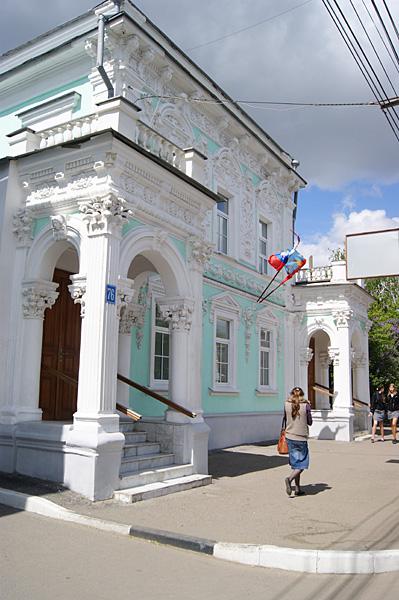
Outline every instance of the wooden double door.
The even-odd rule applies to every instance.
[[[79,369],[79,363],[81,328],[80,305],[73,302],[68,289],[71,273],[55,268],[53,281],[59,284],[58,290],[59,294],[56,302],[51,309],[46,309],[44,322],[42,352],[40,391],[39,407],[43,410],[42,419],[47,420],[54,420],[71,421],[73,415],[77,408],[77,385]]]

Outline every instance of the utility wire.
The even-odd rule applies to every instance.
[[[293,11],[313,1],[314,0],[306,0],[306,1],[282,12],[248,26],[224,35],[220,37],[198,45],[186,49],[186,51],[190,51],[207,46],[214,43],[218,42],[238,34],[244,32],[268,22]]]
[[[353,2],[353,0],[350,0],[350,3],[362,27],[371,46],[387,78],[392,88],[393,92],[395,96],[399,96],[386,69],[385,68],[383,63],[375,47],[359,14]]]
[[[377,7],[374,0],[370,0],[380,21],[386,35],[388,39],[388,41],[395,56],[395,57],[399,65],[399,56],[392,41],[388,31]]]
[[[380,87],[379,94],[386,98],[384,99],[388,101],[388,96],[383,85],[374,68],[357,38],[357,37],[343,12],[338,3],[337,0],[333,0],[333,1],[337,8],[346,25],[352,36],[356,44],[364,58],[376,81],[377,81],[378,85],[373,82],[376,88]],[[394,117],[399,126],[399,116],[393,108]]]
[[[384,5],[387,13],[391,22],[393,28],[399,40],[399,32],[393,19],[385,0],[383,0]]]
[[[378,104],[380,104],[380,99],[379,99],[375,89],[375,85],[364,66],[359,55],[349,37],[338,18],[338,17],[330,3],[329,0],[322,0],[323,3],[338,31],[356,63],[372,92]],[[397,131],[396,124],[392,119],[391,115],[386,111],[382,111],[396,139],[399,143],[399,136]]]
[[[365,0],[362,0],[363,5],[367,12],[380,38],[380,39],[384,46],[387,52],[391,59],[393,64],[399,74],[399,67],[397,63],[396,63],[391,51],[383,37],[370,11],[365,2]]]

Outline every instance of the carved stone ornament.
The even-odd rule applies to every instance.
[[[24,318],[31,319],[43,319],[45,310],[52,307],[57,299],[59,294],[57,291],[58,285],[57,283],[41,280],[32,280],[23,283],[22,296],[22,305]]]
[[[134,302],[130,302],[121,310],[121,314],[119,326],[119,333],[127,335],[131,333],[132,327],[136,327],[136,343],[139,350],[143,339],[142,330],[144,323],[146,311],[146,306]]]
[[[183,331],[190,331],[191,327],[193,310],[194,308],[194,303],[191,299],[177,298],[171,299],[163,299],[158,301],[160,311],[162,318],[171,323],[172,330]]]
[[[246,362],[248,362],[250,351],[250,343],[251,339],[252,327],[253,326],[255,313],[253,309],[248,308],[243,312],[242,316],[245,326],[245,354]]]
[[[110,193],[105,196],[93,199],[83,202],[79,205],[79,209],[84,214],[83,218],[87,223],[89,233],[95,234],[121,230],[123,224],[126,223],[133,214],[131,210],[127,208],[127,204],[125,200]]]
[[[52,228],[54,241],[58,241],[67,239],[67,221],[65,215],[56,215],[50,217]]]
[[[350,309],[346,309],[344,310],[335,311],[334,310],[333,315],[334,322],[337,328],[347,328],[351,319],[353,315],[353,311]]]
[[[352,364],[354,368],[362,368],[366,366],[367,362],[365,353],[360,351],[357,351],[352,348],[351,350],[351,354]]]
[[[338,366],[339,364],[339,349],[337,348],[329,347],[328,350],[328,355],[330,360],[334,366]]]
[[[321,351],[320,353],[319,351],[319,361],[322,368],[326,369],[331,361],[328,352]]]
[[[121,319],[121,311],[131,304],[134,296],[134,288],[133,290],[134,281],[130,279],[122,279],[120,278],[118,283],[117,294],[117,317]]]
[[[303,364],[309,364],[313,357],[313,351],[310,347],[305,347],[300,349],[300,362]]]
[[[80,316],[83,318],[85,315],[86,286],[86,276],[77,274],[78,275],[71,275],[70,279],[72,282],[68,287],[69,292],[75,304],[80,304],[81,306]]]
[[[24,209],[20,208],[16,213],[13,218],[13,232],[16,236],[18,241],[18,245],[23,246],[30,245],[32,241],[33,237],[33,225],[34,221],[32,213],[29,209]]]
[[[199,269],[203,270],[208,263],[215,247],[211,244],[199,238],[193,237],[189,239],[190,248],[190,252],[189,259],[191,263]]]

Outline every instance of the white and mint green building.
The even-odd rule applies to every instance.
[[[347,282],[343,264],[304,271],[296,285],[286,284],[261,305],[255,301],[273,274],[266,260],[271,253],[291,247],[296,195],[306,183],[294,167],[298,164],[154,25],[127,0],[104,2],[88,13],[0,57],[0,242],[1,294],[0,363],[0,470],[55,480],[92,499],[115,497],[129,502],[136,492],[143,497],[208,483],[208,450],[278,437],[284,399],[294,384],[309,390],[315,415],[312,435],[349,441],[364,424],[368,395],[368,307],[370,299],[359,282]],[[144,393],[117,380],[117,373],[147,388]],[[147,393],[153,391],[185,409],[167,407]],[[123,413],[123,405],[142,415],[134,425]]]

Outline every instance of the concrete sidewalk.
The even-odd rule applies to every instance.
[[[399,549],[399,528],[396,517],[399,510],[399,445],[393,445],[389,437],[385,443],[368,441],[349,443],[310,440],[311,466],[303,476],[303,486],[306,496],[289,498],[285,493],[284,478],[289,471],[287,458],[277,455],[274,445],[247,445],[210,453],[210,472],[213,477],[213,485],[129,505],[121,505],[111,501],[93,503],[61,487],[20,477],[0,476],[0,487],[40,496],[79,514],[136,527],[163,530],[177,534],[225,542],[273,545],[292,548],[328,550],[366,550]]]

